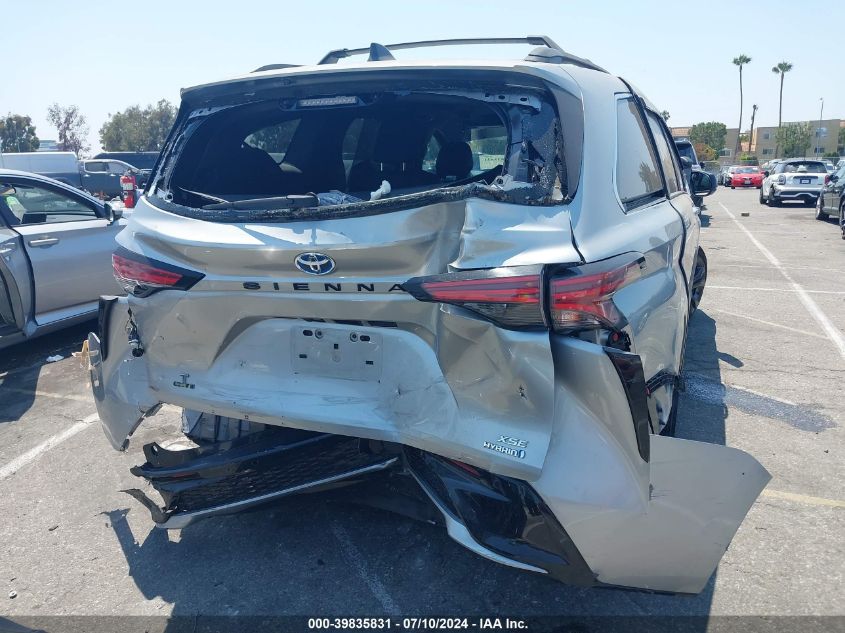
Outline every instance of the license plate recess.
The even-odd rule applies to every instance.
[[[382,374],[382,339],[381,334],[321,326],[312,327],[298,327],[293,330],[291,363],[294,373],[362,381],[379,381]]]

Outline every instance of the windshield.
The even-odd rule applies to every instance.
[[[678,151],[681,157],[687,157],[691,162],[696,163],[697,161],[696,155],[694,149],[692,145],[687,143],[678,143],[677,146]]]
[[[824,164],[820,162],[809,161],[805,162],[796,162],[783,164],[783,173],[794,173],[798,172],[809,173],[826,173],[826,169]]]
[[[747,174],[759,173],[759,168],[755,167],[740,167],[742,168],[737,168],[735,171],[736,173]]]

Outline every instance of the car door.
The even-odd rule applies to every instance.
[[[123,294],[113,277],[110,258],[115,246],[115,236],[122,226],[117,222],[110,222],[106,217],[102,206],[87,197],[42,181],[18,179],[10,181],[14,188],[14,195],[4,197],[16,223],[11,228],[20,235],[32,270],[35,321],[40,325],[94,310],[100,294]]]
[[[108,161],[96,160],[83,161],[82,185],[84,189],[96,196],[103,196],[107,195],[107,191],[110,187],[111,175],[109,171]]]
[[[121,195],[120,177],[125,173],[132,170],[131,166],[121,161],[112,160],[108,162],[108,181],[106,187],[105,192],[109,198]]]
[[[6,196],[14,194],[14,188],[0,182],[0,348],[24,331],[31,309],[31,294],[30,269],[20,235],[10,227],[9,219],[13,217],[5,201]]]
[[[833,213],[838,213],[840,203],[842,195],[843,187],[845,187],[845,165],[841,165],[831,176],[829,183],[824,186],[823,193],[823,205],[826,211]]]
[[[662,167],[663,161],[654,144],[653,126],[644,119],[645,111],[631,95],[620,95],[617,100],[617,159],[615,179],[617,197],[624,210],[624,219],[619,229],[625,236],[624,249],[644,254],[643,278],[618,291],[615,300],[630,323],[634,350],[641,357],[646,380],[660,380],[653,393],[659,421],[664,424],[668,418],[675,376],[679,375],[688,307],[687,280],[682,259],[685,255],[686,223],[693,223],[688,217],[695,217],[691,198],[684,188],[684,179],[673,160],[669,147],[662,146],[667,168]],[[655,122],[654,126],[664,143],[661,130]],[[654,431],[658,430],[658,421],[653,419]]]

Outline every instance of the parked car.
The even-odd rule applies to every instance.
[[[36,174],[4,169],[0,173],[0,348],[52,331],[90,319],[96,315],[99,295],[123,292],[113,276],[110,264],[111,255],[115,248],[115,236],[126,222],[121,220],[122,210],[102,202],[71,186]]]
[[[160,153],[154,151],[144,152],[115,151],[117,152],[101,152],[92,157],[95,159],[113,159],[122,161],[129,164],[142,171],[152,171]]]
[[[82,188],[77,156],[74,152],[57,152],[0,153],[0,169],[15,170],[36,173],[69,185]]]
[[[92,157],[95,159],[113,159],[125,162],[138,170],[139,174],[137,177],[139,188],[143,188],[146,184],[152,170],[159,156],[159,152],[128,152],[119,151],[115,152],[102,152]]]
[[[160,527],[171,528],[293,494],[345,483],[344,498],[361,496],[361,481],[381,482],[381,505],[402,489],[440,515],[451,538],[493,561],[579,585],[633,586],[654,591],[696,593],[704,587],[746,513],[770,475],[742,450],[674,438],[687,325],[705,290],[707,259],[699,244],[700,224],[690,195],[712,194],[716,180],[704,171],[692,172],[688,192],[679,155],[660,112],[626,82],[542,37],[504,39],[537,45],[523,61],[395,61],[387,46],[332,51],[316,66],[260,70],[243,77],[185,89],[179,116],[152,181],[118,238],[113,270],[129,296],[101,299],[99,327],[88,339],[91,383],[104,431],[115,449],[123,450],[136,428],[165,402],[184,408],[183,429],[198,447],[176,453],[154,443],[145,446],[146,463],[132,469],[162,495],[163,506],[134,490]],[[473,173],[473,152],[481,146],[489,157],[482,172]],[[333,69],[338,58],[368,53],[369,60]],[[395,51],[432,43],[397,44]]]
[[[834,215],[838,220],[843,232],[843,239],[845,239],[845,198],[843,198],[843,190],[845,187],[845,163],[841,163],[836,171],[828,177],[827,181],[822,188],[821,193],[818,198],[816,206],[816,219],[823,220],[828,220],[830,215]]]
[[[750,187],[761,188],[764,177],[764,175],[760,168],[755,166],[737,166],[731,174],[729,186],[733,189],[737,187]]]
[[[807,206],[814,206],[817,200],[828,174],[823,162],[819,161],[800,158],[783,160],[776,164],[773,171],[769,172],[764,171],[765,178],[760,190],[759,203],[771,206],[777,206],[786,201],[801,201]]]
[[[120,177],[127,172],[135,176],[139,188],[143,187],[146,182],[146,178],[140,170],[125,162],[118,160],[105,160],[92,159],[80,161],[80,165],[82,185],[85,190],[98,197],[109,199],[120,196],[122,192],[120,181]]]
[[[681,157],[683,174],[686,182],[690,183],[691,174],[695,171],[703,171],[703,163],[700,163],[693,145],[689,140],[683,139],[675,139],[675,144]],[[692,196],[695,206],[700,207],[703,203],[703,197],[692,191]]]
[[[735,165],[731,165],[726,167],[721,173],[721,179],[720,183],[724,186],[730,186],[732,179],[733,173],[739,166]]]

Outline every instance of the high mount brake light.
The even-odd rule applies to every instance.
[[[577,267],[569,270],[576,274],[559,277],[555,277],[550,280],[550,294],[549,307],[553,329],[559,331],[571,331],[606,327],[617,330],[625,326],[625,319],[613,301],[613,294],[618,290],[640,276],[642,263],[638,260],[620,266],[594,272],[588,271],[586,265],[582,270]],[[598,265],[592,265],[588,268],[593,268]]]
[[[445,303],[459,306],[477,313],[507,328],[533,329],[546,327],[542,309],[542,299],[541,277],[538,267],[533,267],[531,273],[521,269],[498,269],[416,278],[404,283],[403,287],[418,300]]]
[[[147,258],[120,247],[112,256],[112,261],[115,277],[128,294],[140,297],[146,297],[158,290],[169,289],[187,290],[205,276],[200,273]]]

